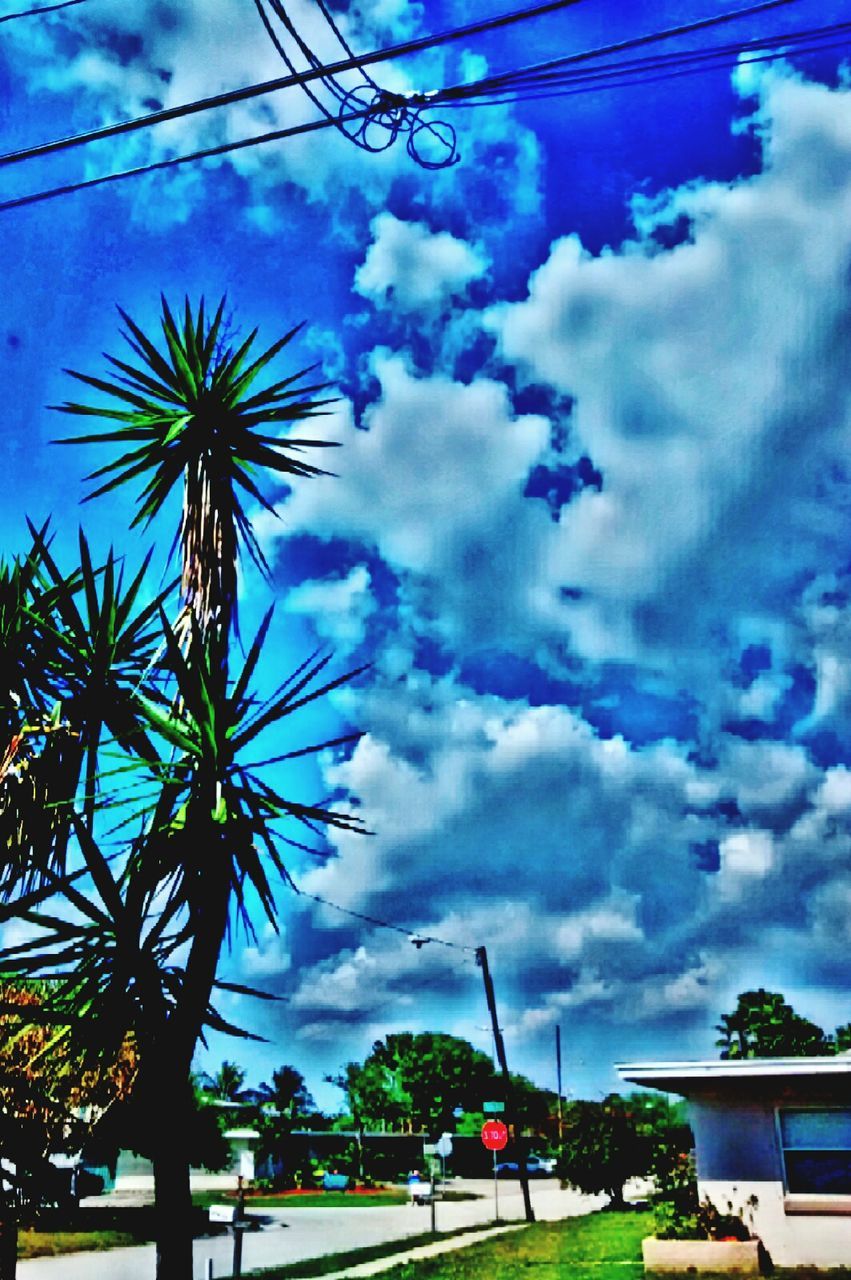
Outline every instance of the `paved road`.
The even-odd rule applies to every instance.
[[[407,1205],[357,1208],[286,1208],[263,1211],[269,1220],[263,1231],[245,1234],[242,1270],[278,1265],[391,1240],[400,1240],[430,1229],[430,1208]],[[151,1245],[109,1251],[30,1260],[17,1265],[20,1280],[154,1280],[154,1249]],[[604,1204],[606,1196],[588,1197],[574,1191],[562,1191],[553,1180],[532,1183],[533,1206],[538,1220],[552,1220],[586,1213]],[[438,1231],[491,1222],[494,1215],[493,1182],[481,1181],[461,1184],[485,1196],[481,1200],[436,1203],[436,1220]],[[231,1276],[232,1244],[228,1237],[218,1237],[195,1241],[194,1280],[206,1280],[208,1260],[212,1260],[214,1277]],[[499,1182],[499,1216],[505,1220],[523,1218],[522,1198],[516,1182]]]

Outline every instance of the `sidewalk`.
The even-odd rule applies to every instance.
[[[504,1233],[523,1229],[526,1223],[517,1223],[508,1225],[498,1226],[477,1232],[470,1232],[463,1235],[406,1250],[381,1259],[354,1265],[343,1270],[326,1274],[320,1280],[353,1280],[357,1277],[364,1277],[376,1275],[397,1265],[463,1248]]]

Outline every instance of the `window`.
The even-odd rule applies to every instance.
[[[779,1111],[779,1125],[785,1175],[786,1190],[792,1194],[851,1195],[851,1109],[791,1109]]]

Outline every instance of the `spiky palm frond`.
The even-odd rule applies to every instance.
[[[236,602],[236,567],[240,543],[264,569],[264,556],[251,528],[240,495],[247,495],[269,511],[275,511],[254,478],[263,468],[285,476],[306,477],[327,474],[301,457],[305,447],[326,447],[327,441],[276,437],[261,430],[313,417],[332,401],[316,398],[327,384],[306,382],[311,366],[252,393],[253,383],[274,358],[290,344],[302,326],[294,328],[252,360],[256,328],[235,352],[220,345],[225,299],[209,321],[202,298],[194,314],[187,298],[180,326],[163,297],[161,326],[165,347],[161,352],[123,310],[119,309],[126,327],[122,334],[140,363],[132,364],[106,356],[117,375],[104,379],[68,370],[75,379],[122,404],[120,409],[69,402],[55,407],[69,414],[104,418],[117,423],[113,430],[79,436],[59,443],[106,443],[130,446],[119,457],[89,475],[97,484],[89,499],[138,478],[143,482],[134,524],[150,521],[161,509],[178,480],[183,482],[183,509],[180,531],[183,598],[205,634],[216,628],[226,640]]]
[[[222,874],[216,860],[223,859],[225,876],[244,924],[250,928],[245,899],[246,886],[250,884],[271,923],[276,921],[274,890],[269,874],[288,879],[277,830],[279,822],[294,821],[313,832],[330,828],[363,832],[362,819],[326,805],[296,802],[269,786],[260,774],[263,766],[244,763],[244,755],[267,729],[279,729],[291,716],[362,673],[363,667],[330,680],[322,678],[329,658],[316,655],[300,667],[260,704],[249,687],[272,618],[269,611],[248,651],[243,666],[225,700],[216,697],[217,681],[213,660],[194,623],[193,643],[182,649],[163,615],[167,650],[164,661],[175,679],[180,703],[167,709],[147,697],[138,699],[152,731],[170,747],[174,757],[160,769],[162,787],[158,805],[149,822],[150,836],[140,854],[170,884],[176,911],[208,900],[210,876]],[[353,733],[299,748],[290,754],[301,756],[354,742],[361,735]]]
[[[85,536],[80,532],[80,568],[66,577],[53,558],[44,532],[30,525],[34,550],[16,573],[25,577],[25,591],[12,571],[0,572],[0,658],[6,677],[0,698],[5,700],[4,739],[0,747],[0,846],[5,850],[0,869],[0,893],[36,886],[44,875],[63,874],[75,804],[79,803],[91,830],[100,793],[100,750],[108,736],[128,754],[120,771],[124,783],[141,764],[159,760],[134,699],[138,688],[146,686],[160,642],[158,611],[169,589],[146,603],[140,601],[148,558],[125,587],[123,571],[110,551],[104,566],[95,568]]]
[[[49,636],[59,599],[79,588],[77,577],[47,582],[43,565],[47,546],[46,525],[40,530],[31,529],[34,544],[27,556],[10,564],[0,564],[0,852],[0,895],[4,896],[19,884],[26,893],[40,872],[63,848],[67,834],[67,819],[62,809],[77,787],[74,760],[77,746],[60,709],[65,689],[55,663],[55,648]]]

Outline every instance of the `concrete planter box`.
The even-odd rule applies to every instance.
[[[672,1240],[649,1237],[642,1240],[642,1253],[645,1270],[653,1272],[730,1272],[746,1275],[759,1275],[759,1241]]]

